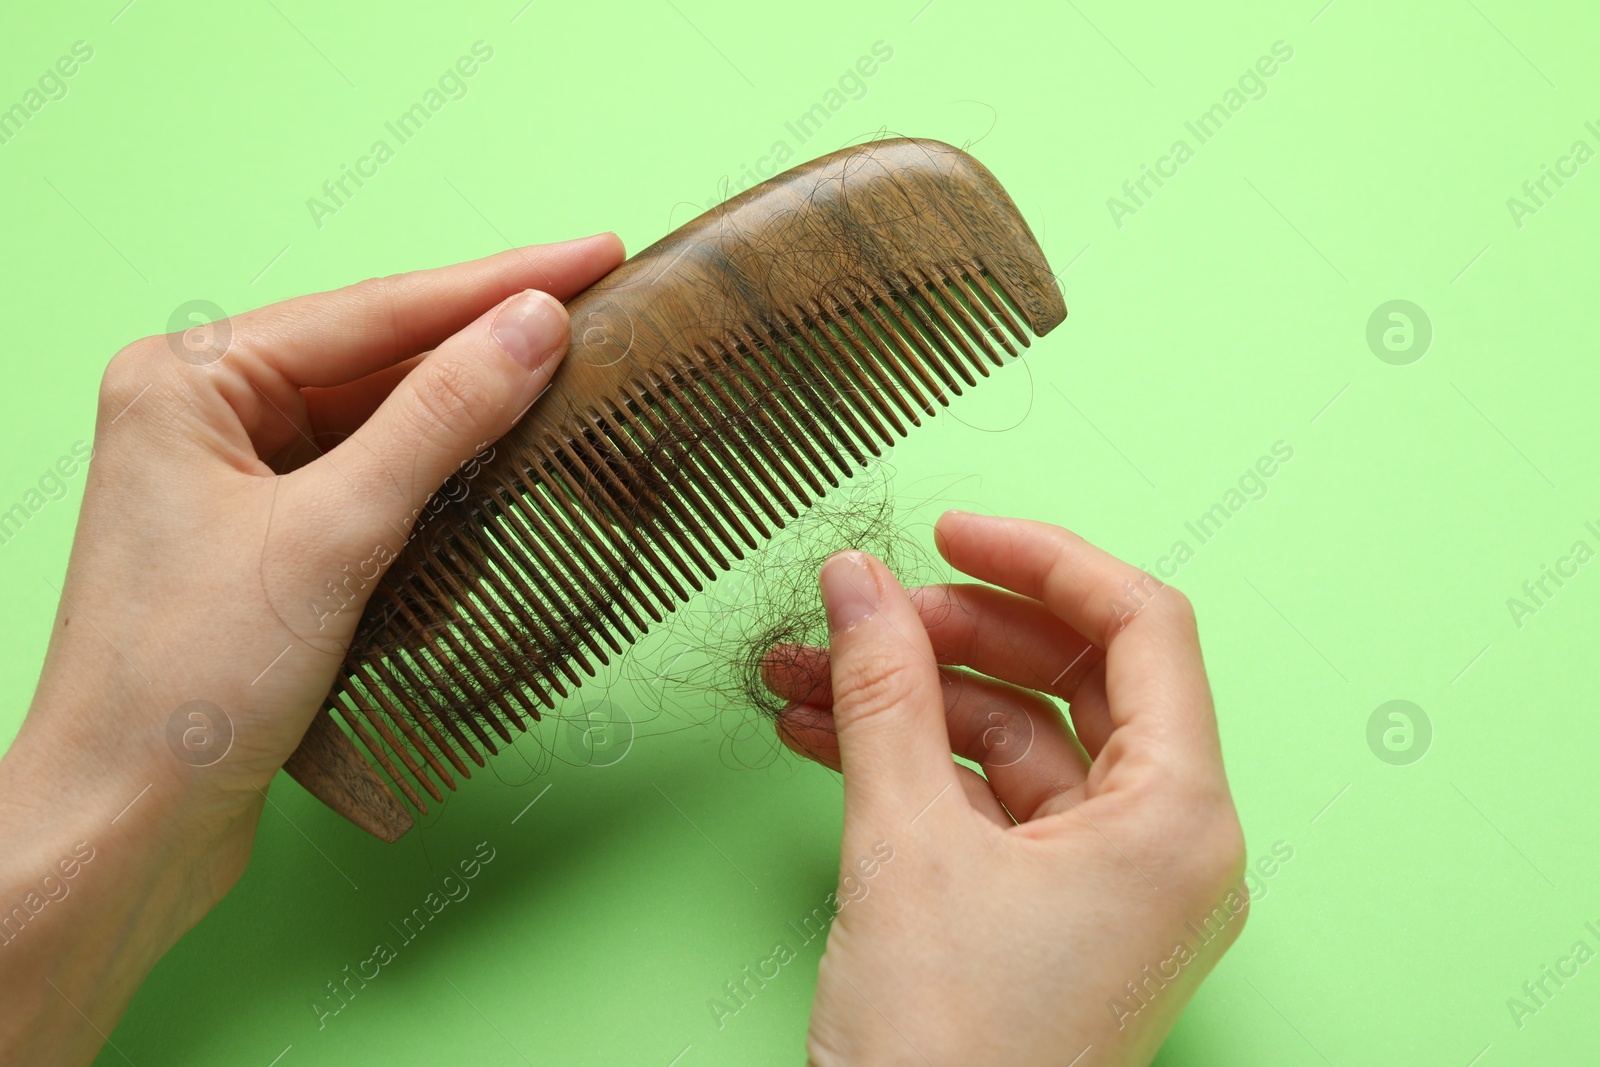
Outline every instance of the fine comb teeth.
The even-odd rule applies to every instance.
[[[391,842],[411,828],[411,814],[383,778],[420,814],[505,744],[632,642],[883,449],[1018,352],[1064,319],[1067,310],[1042,252],[1011,200],[986,168],[958,149],[933,140],[892,139],[841,150],[774,177],[690,222],[632,258],[569,303],[573,343],[552,385],[517,427],[451,481],[375,590],[326,705],[285,767],[303,786],[352,822]]]

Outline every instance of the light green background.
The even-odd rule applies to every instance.
[[[1235,947],[1177,1025],[1159,1063],[1539,1065],[1592,1059],[1600,1010],[1600,964],[1589,964],[1519,1029],[1505,1002],[1600,920],[1595,634],[1600,634],[1600,563],[1590,563],[1519,628],[1506,602],[1600,521],[1596,476],[1595,245],[1600,163],[1588,163],[1519,228],[1506,201],[1600,122],[1593,49],[1598,20],[1583,6],[1473,0],[1397,5],[1358,0],[1149,5],[838,0],[784,8],[706,0],[466,2],[414,6],[254,0],[235,5],[109,1],[7,9],[0,39],[0,106],[10,106],[78,39],[95,55],[0,153],[6,255],[0,273],[8,387],[0,395],[0,509],[20,500],[57,458],[91,434],[97,379],[110,354],[198,298],[232,311],[361,278],[612,228],[636,250],[699,212],[726,176],[756,161],[880,39],[894,55],[796,156],[803,159],[886,130],[972,144],[1022,207],[1061,278],[1072,317],[1028,357],[896,452],[896,479],[918,524],[950,505],[1056,520],[1149,567],[1278,440],[1294,457],[1173,579],[1198,605],[1232,780],[1252,854],[1293,847]],[[785,761],[744,769],[726,719],[685,729],[694,711],[655,715],[625,760],[607,768],[556,765],[534,781],[515,755],[396,847],[367,839],[280,778],[247,876],[157,970],[113,1036],[128,1061],[144,1064],[574,1063],[711,1064],[799,1062],[819,942],[719,1031],[705,1001],[825,897],[835,873],[840,791],[829,774]],[[14,733],[36,681],[82,477],[0,551],[3,736]],[[483,839],[498,850],[474,888],[320,1032],[307,1005]],[[495,56],[339,213],[317,228],[305,203],[479,39]],[[1106,204],[1280,39],[1294,58],[1138,211],[1116,225]],[[1405,367],[1379,361],[1364,340],[1369,314],[1396,297],[1421,305],[1435,329],[1426,357]],[[1433,723],[1431,749],[1407,767],[1380,762],[1366,742],[1368,716],[1390,699],[1415,701]]]

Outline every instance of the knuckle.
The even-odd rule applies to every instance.
[[[98,394],[102,414],[114,415],[122,411],[143,391],[150,386],[160,368],[159,359],[165,347],[165,339],[161,337],[146,337],[129,344],[112,357],[102,375]]]
[[[864,661],[834,668],[835,716],[849,722],[859,722],[893,713],[903,705],[915,691],[917,664],[891,656],[876,655]]]
[[[1174,586],[1164,586],[1152,602],[1152,606],[1159,612],[1161,617],[1174,622],[1194,626],[1196,614],[1191,600],[1182,592]]]
[[[1251,903],[1249,890],[1243,878],[1241,861],[1239,869],[1229,877],[1206,886],[1204,893],[1189,894],[1189,911],[1196,926],[1211,930],[1225,948],[1237,939],[1247,922]]]
[[[441,432],[453,436],[470,436],[479,429],[496,406],[493,392],[483,378],[459,361],[445,360],[438,363],[419,376],[415,390],[415,417],[421,424],[418,429],[431,437]]]
[[[1178,884],[1187,889],[1190,896],[1209,901],[1239,888],[1242,884],[1246,860],[1246,847],[1242,829],[1232,803],[1225,796],[1197,802],[1191,799],[1186,805],[1189,815],[1183,838],[1188,844],[1183,851],[1173,857],[1173,875]]]
[[[405,319],[400,310],[407,304],[406,296],[413,276],[410,272],[370,277],[354,284],[351,289],[357,305],[371,309],[372,328],[387,331],[390,344],[397,349],[409,349],[416,346],[416,340],[404,326]]]
[[[393,299],[395,286],[398,276],[394,275],[369,277],[353,284],[351,288],[352,295],[359,298],[361,303],[377,306],[387,306]]]
[[[1179,773],[1159,780],[1147,780],[1122,791],[1123,812],[1140,828],[1118,844],[1140,867],[1151,871],[1155,882],[1191,907],[1209,907],[1238,889],[1241,895],[1247,858],[1245,838],[1237,811],[1225,783],[1206,781],[1187,781]]]
[[[1202,866],[1201,875],[1210,887],[1210,897],[1213,902],[1222,902],[1233,915],[1230,925],[1230,940],[1237,937],[1248,919],[1250,895],[1245,879],[1246,849],[1242,831],[1230,805],[1227,818],[1219,819],[1208,837],[1204,838],[1200,862]]]
[[[1247,856],[1247,851],[1242,828],[1230,805],[1212,821],[1210,831],[1205,840],[1207,845],[1203,853],[1208,859],[1212,875],[1227,884],[1236,884],[1242,879]]]

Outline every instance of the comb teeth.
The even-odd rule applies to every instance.
[[[474,473],[468,492],[419,529],[374,592],[326,707],[421,814],[647,631],[827,493],[1006,362],[1065,317],[1059,291],[1026,225],[992,176],[963,152],[935,142],[898,140],[837,152],[749,190],[641,253],[570,304],[574,342],[552,388]],[[301,745],[290,771],[349,818],[392,841],[410,822],[354,783],[339,728],[319,725],[318,746]]]
[[[419,812],[429,809],[412,782],[436,800],[470,774],[461,753],[478,765],[559,699],[677,606],[768,538],[829,487],[853,476],[916,424],[1030,343],[1007,308],[1003,287],[976,262],[903,273],[877,291],[789,310],[770,321],[733,328],[711,351],[680,354],[665,373],[633,382],[618,406],[583,413],[584,431],[565,440],[546,437],[516,479],[496,480],[483,502],[486,522],[433,549],[438,565],[411,567],[382,631],[365,635],[383,655],[368,655],[335,686],[332,707]],[[396,698],[421,712],[414,725],[395,709]],[[482,560],[477,572],[466,572],[464,551]],[[419,605],[428,605],[434,621],[422,624]]]

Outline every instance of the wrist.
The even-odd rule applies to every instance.
[[[134,992],[164,953],[206,912],[226,888],[218,883],[214,858],[204,854],[217,840],[185,836],[177,813],[185,799],[182,783],[142,758],[110,765],[89,765],[61,744],[44,716],[33,715],[0,763],[0,991],[9,1006],[0,1022],[0,1062],[85,1063],[92,1059],[102,1033],[110,1033]]]
[[[149,729],[119,730],[102,724],[138,722],[142,718],[129,709],[106,709],[96,723],[62,705],[48,706],[37,700],[16,740],[0,760],[0,855],[6,856],[0,887],[65,876],[60,863],[81,843],[96,854],[74,874],[75,892],[92,883],[117,903],[124,921],[135,907],[144,913],[136,927],[166,948],[220,900],[242,871],[255,816],[262,800],[252,789],[247,796],[226,793],[165,751],[164,739]],[[244,827],[244,857],[234,860],[238,828]]]

